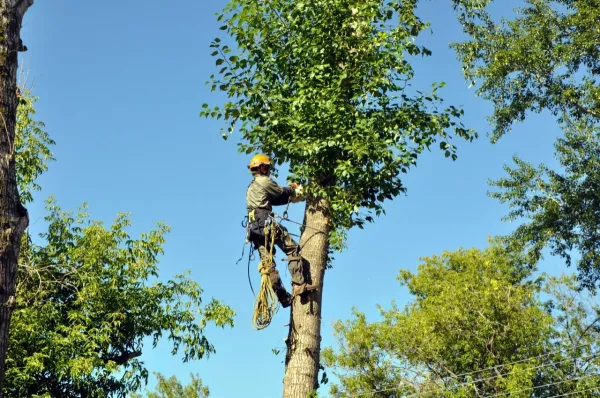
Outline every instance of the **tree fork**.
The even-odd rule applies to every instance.
[[[285,373],[283,398],[305,398],[318,389],[318,374],[320,362],[321,322],[321,313],[324,273],[327,265],[329,246],[328,237],[330,229],[329,214],[329,203],[323,200],[307,200],[304,221],[305,229],[302,234],[300,244],[302,256],[309,265],[311,283],[318,286],[318,290],[314,291],[303,297],[295,297],[291,308],[289,332],[287,342],[286,366]]]
[[[4,382],[6,353],[8,342],[9,325],[15,302],[15,286],[21,239],[29,221],[27,211],[21,204],[17,184],[14,151],[16,116],[18,102],[17,87],[18,52],[24,48],[20,37],[20,33],[23,17],[28,8],[33,4],[33,0],[0,0],[0,117],[0,169],[0,398],[2,394],[2,387]]]

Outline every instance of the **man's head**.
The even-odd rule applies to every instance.
[[[257,154],[252,158],[248,167],[251,171],[253,175],[259,174],[268,176],[270,174],[271,162],[269,158],[265,155],[261,154]]]

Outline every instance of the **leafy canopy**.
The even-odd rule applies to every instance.
[[[216,350],[203,333],[208,323],[222,327],[233,324],[233,310],[214,299],[208,305],[202,302],[200,285],[185,275],[179,275],[167,281],[158,281],[158,264],[168,227],[162,224],[137,239],[130,237],[126,230],[132,224],[127,214],[119,214],[113,225],[107,228],[100,222],[91,220],[83,208],[78,214],[64,212],[51,198],[47,205],[48,231],[40,235],[44,243],[34,244],[29,235],[24,236],[17,278],[17,304],[12,316],[4,395],[18,397],[92,397],[125,396],[127,392],[135,391],[147,377],[147,370],[140,358],[145,338],[151,337],[155,345],[163,335],[172,342],[174,355],[180,353],[185,361],[205,357]],[[35,120],[34,98],[29,91],[23,90],[19,102],[15,153],[18,181],[22,199],[31,202],[33,189],[40,189],[35,180],[47,169],[47,162],[54,159],[48,146],[55,144],[43,130],[43,123]]]
[[[582,287],[595,288],[600,280],[600,211],[600,127],[584,121],[576,123],[565,123],[565,135],[557,140],[555,146],[557,158],[561,166],[561,170],[555,171],[544,165],[534,166],[514,156],[514,167],[505,166],[508,176],[490,183],[499,189],[489,194],[501,202],[508,204],[511,210],[505,220],[512,221],[518,220],[522,222],[507,239],[517,250],[528,250],[530,257],[530,263],[535,264],[542,256],[542,252],[545,247],[550,247],[551,253],[564,259],[569,267],[574,261],[578,269],[578,276]]]
[[[524,119],[528,111],[539,112],[547,109],[560,118],[566,116],[578,120],[585,116],[594,119],[596,124],[600,118],[600,90],[597,79],[600,72],[600,32],[597,28],[600,24],[600,0],[524,0],[525,6],[516,10],[517,17],[496,22],[483,7],[492,0],[480,0],[481,7],[474,7],[471,1],[456,0],[457,3],[466,3],[465,8],[469,11],[462,14],[461,20],[465,31],[470,37],[469,41],[454,45],[462,62],[466,78],[475,84],[480,83],[476,93],[494,103],[494,112],[491,119],[494,127],[493,140],[497,139],[510,130],[513,123]]]
[[[497,242],[484,250],[473,249],[445,252],[441,255],[424,258],[416,273],[402,270],[399,279],[415,299],[402,309],[393,304],[389,310],[381,309],[381,320],[369,323],[363,313],[356,312],[352,320],[335,323],[335,333],[340,343],[337,351],[328,348],[324,354],[326,366],[332,367],[339,379],[339,384],[333,385],[331,392],[334,397],[376,396],[471,397],[492,396],[531,397],[534,390],[538,397],[550,397],[600,386],[600,380],[595,376],[599,369],[599,362],[594,354],[597,347],[599,306],[593,305],[594,295],[589,302],[578,299],[572,279],[552,279],[543,290],[543,280],[532,280],[532,271],[522,255],[513,253]],[[542,291],[552,298],[548,303],[542,302]]]
[[[36,179],[48,169],[47,162],[55,160],[50,148],[55,143],[46,132],[44,123],[35,119],[36,112],[34,106],[38,98],[32,95],[30,90],[24,89],[20,91],[19,102],[17,109],[15,144],[17,179],[21,201],[25,203],[33,202],[32,191],[42,189],[36,182]]]
[[[150,283],[158,277],[158,261],[168,228],[160,223],[157,228],[134,240],[125,230],[132,224],[126,214],[120,214],[110,228],[90,219],[86,212],[75,214],[63,211],[52,201],[48,201],[48,232],[41,234],[46,242],[42,247],[30,242],[23,248],[18,283],[17,308],[13,314],[9,347],[6,392],[9,396],[28,396],[47,393],[52,396],[77,397],[84,392],[89,396],[119,396],[129,391],[135,391],[147,377],[147,370],[140,358],[145,337],[151,337],[154,347],[163,335],[173,344],[173,355],[181,353],[184,361],[199,359],[216,351],[203,332],[209,321],[219,326],[233,325],[231,309],[215,300],[203,305],[200,285],[185,275],[179,275],[170,280]]]
[[[198,375],[190,374],[191,380],[186,386],[183,386],[176,376],[172,376],[168,379],[159,373],[154,373],[158,379],[158,381],[155,392],[150,392],[147,394],[147,398],[208,398],[210,395],[208,387],[204,386]],[[142,396],[138,394],[131,394],[130,398],[142,398]]]
[[[410,85],[415,73],[409,61],[411,56],[429,56],[431,51],[416,43],[418,36],[428,25],[415,15],[417,1],[383,0],[231,0],[218,18],[233,43],[227,44],[217,37],[211,45],[219,72],[209,82],[213,90],[223,91],[229,99],[222,107],[203,104],[202,117],[224,118],[228,127],[224,138],[238,131],[242,139],[238,149],[244,153],[263,152],[274,158],[278,164],[289,163],[292,179],[309,184],[307,191],[310,198],[325,199],[330,206],[333,225],[341,230],[372,220],[371,214],[382,214],[384,201],[406,191],[400,175],[416,164],[419,155],[436,143],[448,158],[456,159],[456,148],[451,142],[455,135],[470,140],[475,136],[458,121],[464,112],[453,106],[444,107],[438,92],[444,83],[433,83],[430,93],[418,91]]]

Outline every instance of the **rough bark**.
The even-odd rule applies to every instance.
[[[328,255],[328,234],[329,230],[328,205],[325,201],[308,201],[304,219],[305,229],[302,234],[300,243],[302,257],[309,263],[310,275],[312,283],[318,286],[318,290],[303,297],[296,297],[293,302],[291,311],[289,332],[287,342],[286,366],[283,398],[306,398],[315,392],[318,386],[318,376],[320,360],[321,324],[321,312],[324,272],[327,265]]]
[[[28,224],[28,218],[27,211],[21,204],[17,186],[14,151],[16,115],[18,101],[17,84],[18,52],[24,49],[20,36],[22,20],[27,9],[33,4],[33,0],[0,0],[0,156],[0,398],[4,381],[6,352],[8,344],[9,323],[15,302],[15,288],[17,268],[21,238]]]

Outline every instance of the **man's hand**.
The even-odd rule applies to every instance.
[[[294,195],[290,198],[290,202],[293,203],[297,203],[304,200],[303,193],[303,186],[299,184],[294,183],[290,185],[294,190]]]
[[[296,190],[298,188],[299,184],[295,183],[291,183],[290,186],[292,189]]]

